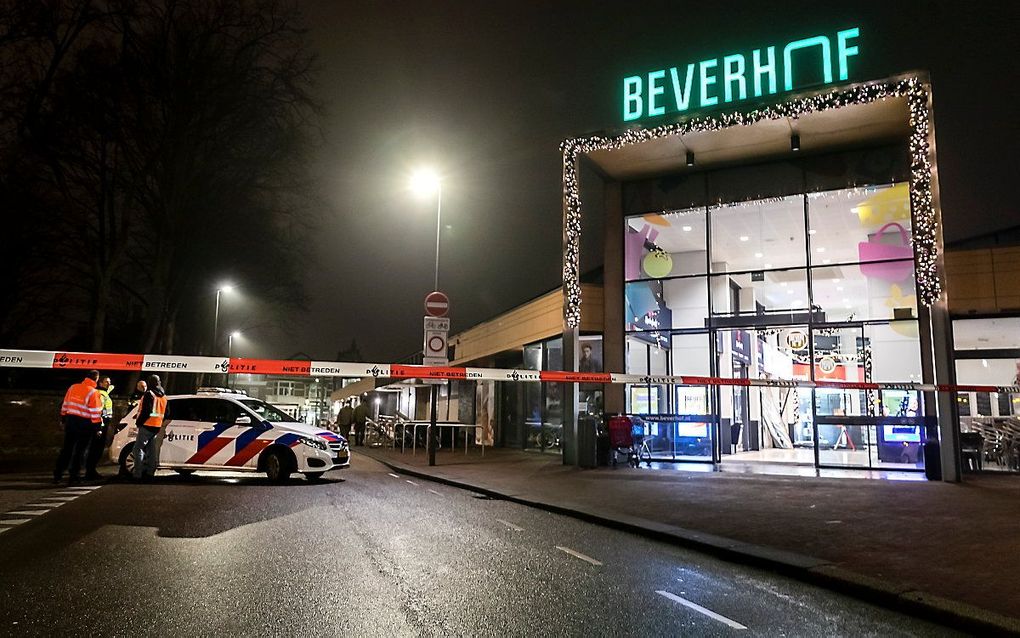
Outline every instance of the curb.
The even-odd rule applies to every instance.
[[[636,517],[612,515],[590,510],[557,505],[474,485],[466,482],[435,475],[365,454],[395,472],[539,509],[663,542],[704,552],[732,562],[763,568],[903,613],[983,636],[1020,636],[1020,619],[1003,615],[974,606],[847,570],[828,561],[784,550],[758,545]]]

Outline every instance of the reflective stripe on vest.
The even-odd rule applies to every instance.
[[[157,396],[153,394],[152,408],[143,425],[150,427],[161,427],[166,410],[167,400],[166,396]]]

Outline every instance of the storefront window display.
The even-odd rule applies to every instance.
[[[905,183],[780,196],[628,217],[625,244],[625,307],[628,336],[628,373],[657,374],[655,352],[668,353],[668,373],[738,378],[873,381],[920,381],[920,348],[911,238],[909,191]],[[922,468],[923,429],[919,398],[913,392],[895,396],[873,392],[731,386],[679,389],[671,394],[657,385],[630,388],[628,409],[634,413],[687,415],[702,413],[718,420],[711,425],[715,458],[853,467]]]
[[[561,384],[545,383],[525,383],[525,419],[526,434],[524,444],[526,449],[560,452],[562,447],[563,407]],[[562,338],[557,338],[524,347],[524,368],[532,370],[562,370]]]
[[[1020,472],[1020,394],[1003,394],[992,392],[963,392],[957,394],[957,406],[959,410],[961,430],[961,445],[967,469]],[[956,376],[959,384],[1001,386],[1020,384],[1020,317],[997,317],[993,318],[958,319],[953,322]]]

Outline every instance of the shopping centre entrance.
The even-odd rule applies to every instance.
[[[922,377],[922,350],[912,254],[909,191],[906,182],[895,182],[754,198],[625,217],[624,261],[627,370],[630,374],[703,376],[737,380],[720,386],[631,385],[626,410],[647,420],[647,443],[657,459],[735,464],[791,464],[817,467],[923,471],[923,445],[928,435],[922,397],[918,391],[742,385],[739,380],[874,382],[919,382]],[[897,156],[888,149],[877,149],[872,158],[883,158],[895,177]],[[707,180],[722,183],[727,175],[708,173]],[[761,165],[756,171],[767,174],[775,168]]]

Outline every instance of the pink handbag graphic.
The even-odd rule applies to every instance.
[[[869,241],[859,243],[859,250],[860,270],[866,277],[879,279],[892,282],[898,282],[910,277],[913,271],[913,252],[906,229],[900,223],[892,222],[883,226],[874,234],[870,236]],[[891,244],[881,243],[881,239],[889,228],[899,229],[900,244]],[[887,260],[910,260],[893,262]],[[887,262],[885,263],[867,263],[869,262]]]

